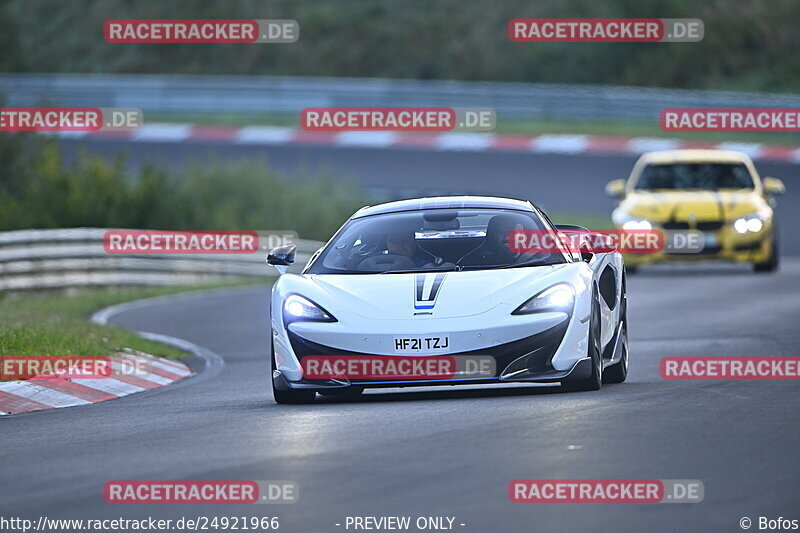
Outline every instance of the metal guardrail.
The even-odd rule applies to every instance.
[[[273,277],[278,272],[266,263],[266,238],[262,236],[259,243],[262,252],[250,254],[203,254],[113,255],[107,253],[103,246],[103,236],[107,230],[100,228],[77,228],[73,229],[27,230],[0,232],[0,290],[44,289],[99,285],[173,285],[198,283],[233,277]],[[323,243],[317,241],[299,240],[298,244],[297,261],[292,270],[297,271]]]
[[[493,107],[498,115],[509,117],[572,120],[628,119],[655,120],[663,108],[720,107],[800,107],[800,95],[582,85],[494,82],[255,76],[44,74],[7,74],[0,74],[0,91],[9,106],[51,105],[101,107],[139,107],[146,113],[187,113],[214,112],[251,114],[262,113],[297,113],[303,108],[313,106],[369,107],[410,106]]]

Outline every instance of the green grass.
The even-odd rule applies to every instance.
[[[61,291],[7,293],[0,295],[0,355],[110,355],[124,348],[129,348],[168,358],[179,358],[185,356],[184,352],[157,342],[144,339],[129,331],[112,326],[94,324],[88,320],[92,312],[108,306],[137,299],[173,294],[190,291],[264,283],[264,280],[248,279],[182,287],[134,288],[92,288]]]
[[[582,226],[594,230],[604,230],[613,229],[613,225],[609,216],[590,214],[579,214],[563,212],[553,212],[547,214],[555,224],[570,224]]]
[[[123,153],[112,158],[79,150],[75,157],[70,156],[56,138],[26,133],[0,132],[0,230],[89,227],[186,230],[282,230],[290,228],[307,239],[327,239],[356,210],[366,204],[366,200],[354,179],[347,176],[336,176],[323,163],[315,168],[305,164],[289,172],[279,170],[269,164],[263,156],[243,157],[232,160],[222,159],[211,154],[199,155],[177,168],[171,167],[158,157],[136,168],[130,168]]]
[[[737,133],[715,132],[663,132],[655,119],[651,121],[562,121],[523,119],[512,119],[498,117],[495,133],[502,134],[534,135],[549,134],[576,134],[600,136],[648,137],[695,141],[759,143],[794,146],[800,145],[800,133]],[[241,127],[252,125],[263,125],[299,128],[299,115],[273,113],[269,114],[166,114],[148,113],[145,122],[168,122]]]

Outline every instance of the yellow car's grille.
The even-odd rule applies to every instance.
[[[675,221],[670,221],[662,224],[663,229],[670,230],[688,230],[692,229],[702,231],[719,231],[723,226],[723,222],[719,221],[711,221],[697,222],[693,227],[689,222]]]

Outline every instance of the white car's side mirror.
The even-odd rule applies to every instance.
[[[296,255],[296,245],[292,244],[288,244],[274,248],[268,254],[266,262],[276,268],[281,275],[285,273],[288,267],[294,263]]]

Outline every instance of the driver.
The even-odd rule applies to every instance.
[[[418,247],[415,238],[415,233],[412,231],[401,231],[388,234],[386,239],[387,253],[391,255],[400,255],[405,257],[412,261],[415,266],[423,266],[426,262],[418,256]]]
[[[386,250],[375,255],[371,255],[362,260],[356,268],[361,271],[372,272],[383,272],[387,271],[413,269],[423,264],[416,255],[417,249],[413,231],[398,231],[396,230],[386,235]]]

